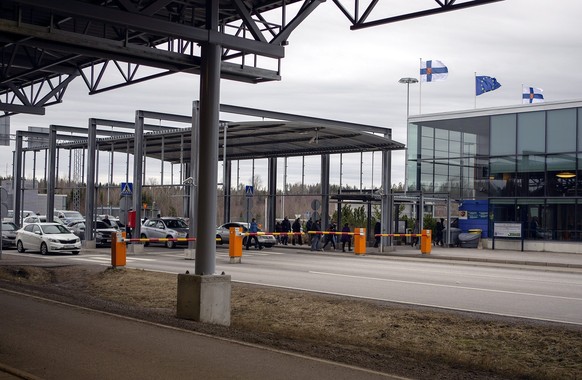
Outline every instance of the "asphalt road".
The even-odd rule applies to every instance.
[[[167,327],[71,306],[16,293],[0,290],[0,378],[51,379],[67,380],[72,379],[142,379],[326,379],[332,380],[351,379],[397,379],[390,376],[352,367],[202,335],[189,331]],[[18,377],[11,377],[10,373],[23,375]]]
[[[217,252],[217,272],[224,272],[231,275],[234,281],[328,293],[386,301],[508,316],[582,325],[582,274],[569,272],[541,270],[514,266],[497,266],[461,263],[438,260],[408,260],[396,257],[376,256],[371,255],[359,257],[347,254],[333,253],[314,253],[307,250],[300,250],[275,248],[261,251],[244,250],[241,264],[229,264],[228,248],[218,247]],[[128,254],[127,267],[178,273],[194,272],[194,261],[185,259],[184,251],[150,247],[142,254]],[[50,257],[46,260],[71,260],[110,265],[109,252],[103,249],[103,253],[83,254],[77,257]]]

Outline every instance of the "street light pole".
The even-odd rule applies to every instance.
[[[406,115],[406,119],[407,141],[405,151],[405,171],[404,188],[404,192],[406,196],[408,186],[407,182],[408,172],[408,126],[410,97],[410,84],[419,83],[418,79],[409,77],[404,77],[397,82],[407,85],[407,92]],[[396,224],[396,230],[399,228]]]

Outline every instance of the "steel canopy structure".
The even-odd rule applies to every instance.
[[[201,45],[208,42],[222,46],[220,78],[251,83],[281,80],[280,64],[290,33],[325,0],[216,0],[219,9],[217,30],[209,30],[207,18],[208,2],[203,0],[4,0],[0,4],[0,110],[5,116],[17,113],[45,114],[44,107],[62,102],[68,85],[74,79],[81,78],[87,86],[89,95],[180,72],[200,74],[202,62]],[[402,13],[394,13],[391,9],[408,2],[404,0],[359,2],[333,0],[333,4],[342,12],[354,30],[496,2],[504,0],[426,0],[425,9],[416,9]]]
[[[199,105],[193,112],[192,144],[196,153],[191,157],[195,190],[197,230],[195,273],[197,290],[209,286],[211,280],[220,288],[219,301],[206,298],[193,302],[183,299],[191,295],[178,285],[178,316],[211,323],[230,324],[230,276],[216,276],[216,253],[215,238],[219,125],[220,85],[221,78],[253,83],[280,79],[279,60],[284,57],[284,49],[292,32],[323,0],[120,0],[3,0],[0,4],[0,52],[1,56],[0,110],[7,114],[24,112],[44,114],[44,107],[62,101],[68,84],[80,75],[92,94],[177,72],[200,74]],[[353,24],[363,25],[380,2],[373,0],[361,11],[360,2],[355,0],[353,13],[349,13],[339,0],[333,1]],[[468,6],[486,4],[501,0],[435,0],[439,7],[427,15],[457,9],[459,3]],[[138,159],[134,168],[135,216],[140,219],[142,164]],[[93,199],[95,167],[89,164],[88,173],[87,199]],[[111,66],[123,79],[113,84],[101,83]],[[95,154],[95,124],[89,122],[89,154]],[[141,138],[144,126],[144,114],[136,112],[136,137]],[[87,209],[87,230],[92,231],[93,209]],[[389,169],[384,171],[382,182],[385,189],[390,186]],[[135,144],[134,157],[142,157],[144,153],[142,144]],[[383,167],[391,168],[391,157],[383,151]],[[384,227],[391,218],[387,209],[381,217]],[[329,155],[322,155],[322,167],[329,168]],[[140,76],[142,66],[159,70],[152,74],[150,70]],[[410,12],[410,17],[423,16],[422,12]],[[222,308],[207,307],[211,304],[229,305]],[[377,24],[391,22],[388,17]],[[387,204],[385,196],[382,203],[384,211]],[[323,141],[316,135],[313,141]],[[187,305],[188,312],[181,308]]]

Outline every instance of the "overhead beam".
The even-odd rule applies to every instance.
[[[77,16],[106,23],[116,24],[121,27],[154,34],[169,36],[199,43],[207,43],[219,45],[225,48],[244,51],[244,52],[272,58],[284,58],[284,47],[267,43],[224,34],[217,30],[209,30],[170,22],[138,14],[131,13],[128,18],[128,12],[101,6],[96,6],[83,2],[68,0],[18,0],[17,3],[26,4],[30,6],[43,8],[58,13],[75,17]]]
[[[479,6],[496,2],[503,1],[505,0],[474,0],[464,3],[453,3],[453,2],[444,4],[441,7],[397,16],[366,22],[361,22],[359,21],[350,27],[351,30],[357,30],[402,21],[426,16],[433,15],[456,10],[465,9],[470,7]],[[372,9],[368,9],[365,16],[367,17]]]
[[[28,105],[30,106],[12,104],[2,103],[0,101],[0,111],[11,113],[17,113],[37,115],[45,115],[45,108],[36,106]]]

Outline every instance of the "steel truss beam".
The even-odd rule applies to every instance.
[[[438,7],[394,16],[390,17],[380,18],[370,21],[369,20],[372,13],[376,8],[380,0],[373,0],[366,6],[358,1],[354,1],[353,11],[350,13],[346,7],[342,4],[342,0],[333,0],[340,10],[348,19],[352,23],[351,30],[355,30],[387,24],[441,13],[497,2],[505,0],[468,0],[463,2],[455,0],[433,0],[437,3]]]

